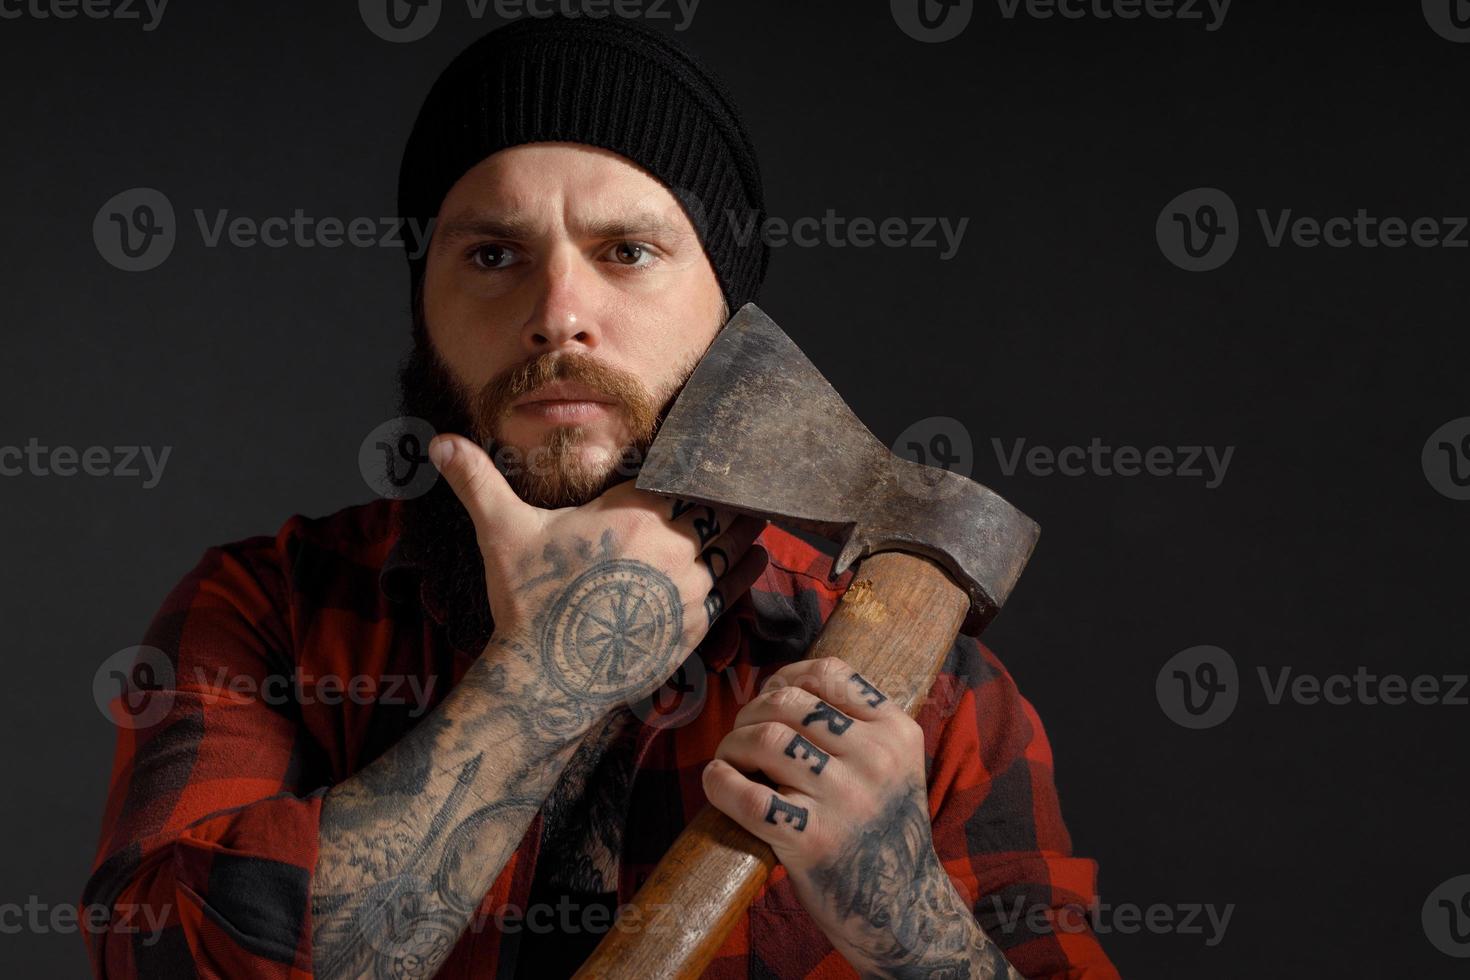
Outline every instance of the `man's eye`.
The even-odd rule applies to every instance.
[[[617,263],[632,266],[646,264],[642,260],[652,257],[646,246],[636,242],[619,242],[613,247],[612,254]]]
[[[514,252],[505,246],[493,244],[478,245],[471,251],[471,261],[477,266],[484,269],[501,269],[509,265],[514,258]]]

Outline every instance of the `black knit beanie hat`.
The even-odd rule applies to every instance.
[[[671,190],[695,228],[732,312],[754,298],[767,267],[768,251],[760,233],[765,216],[761,181],[755,152],[734,103],[717,80],[683,48],[651,30],[617,18],[526,18],[492,31],[470,45],[443,71],[424,102],[405,148],[398,183],[398,215],[427,234],[449,189],[470,169],[497,150],[531,142],[570,141],[608,149],[640,165]],[[405,232],[412,290],[416,293],[424,276],[427,243]]]

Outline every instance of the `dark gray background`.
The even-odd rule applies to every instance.
[[[771,214],[971,218],[959,255],[944,263],[933,248],[777,248],[761,300],[885,442],[926,416],[956,416],[975,438],[975,473],[1041,522],[1043,542],[1013,599],[987,636],[1049,725],[1064,810],[1079,853],[1099,859],[1105,903],[1236,905],[1224,942],[1210,949],[1201,935],[1104,935],[1126,977],[1463,976],[1465,964],[1434,950],[1420,924],[1421,905],[1439,883],[1470,870],[1464,831],[1466,707],[1268,705],[1255,671],[1465,673],[1467,504],[1436,493],[1419,465],[1423,443],[1440,424],[1465,415],[1470,250],[1266,247],[1254,209],[1317,215],[1464,216],[1468,45],[1436,36],[1416,3],[1304,10],[1238,0],[1217,32],[1195,22],[1004,19],[990,1],[955,41],[923,45],[900,32],[886,4],[704,1],[683,39],[729,81],[760,150]],[[292,513],[319,515],[370,497],[355,462],[362,437],[394,413],[394,365],[408,341],[403,261],[394,249],[203,248],[191,211],[388,217],[401,145],[423,93],[451,54],[499,20],[474,21],[452,0],[437,30],[417,44],[388,44],[366,30],[354,3],[176,3],[153,33],[120,21],[2,20],[5,351],[0,444],[173,446],[161,485],[144,491],[137,479],[4,477],[3,617],[13,675],[0,691],[5,782],[0,902],[77,900],[94,850],[114,736],[89,694],[100,661],[137,640],[164,595],[209,544],[276,530]],[[1211,491],[1199,479],[1002,474],[990,439],[1046,445],[1236,446],[1226,480]],[[139,185],[163,190],[180,214],[181,242],[160,269],[128,275],[100,259],[90,228],[104,200]],[[1244,240],[1223,269],[1190,274],[1167,262],[1154,238],[1155,217],[1173,196],[1201,185],[1225,189],[1240,209]],[[1240,708],[1220,727],[1190,732],[1165,717],[1154,680],[1169,656],[1202,643],[1229,650],[1243,674]],[[0,935],[0,959],[29,975],[84,976],[86,957],[78,935]]]

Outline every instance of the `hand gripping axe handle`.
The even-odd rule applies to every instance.
[[[953,472],[924,466],[895,455],[865,427],[789,337],[754,304],[746,304],[722,329],[670,409],[636,480],[640,489],[743,512],[828,537],[842,545],[830,575],[834,578],[861,561],[853,580],[806,656],[839,656],[906,711],[916,715],[959,631],[977,637],[1010,593],[1038,539],[1037,525],[989,489]],[[699,977],[765,881],[776,860],[769,846],[708,805],[684,830],[632,900],[638,917],[624,911],[630,927],[614,925],[575,977],[626,980]]]

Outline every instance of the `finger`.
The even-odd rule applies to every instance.
[[[715,758],[722,759],[745,773],[760,772],[775,784],[795,789],[815,797],[824,783],[831,780],[833,756],[789,726],[778,722],[768,722],[763,724],[736,727],[727,734],[716,750]]]
[[[727,530],[704,547],[699,556],[710,573],[712,581],[717,582],[729,569],[731,565],[739,560],[766,527],[766,521],[741,514]]]
[[[728,608],[741,598],[767,569],[769,555],[763,547],[755,545],[747,550],[728,571],[721,576],[707,595],[704,604],[705,609],[711,624]]]
[[[504,534],[532,508],[517,495],[481,447],[468,439],[454,434],[440,434],[430,442],[429,457],[469,514],[481,543],[494,540]]]
[[[781,687],[765,687],[760,695],[739,710],[734,718],[732,731],[748,727],[757,729],[774,724],[790,728],[829,755],[840,756],[856,753],[860,748],[856,743],[863,735],[854,726],[855,718],[801,687],[788,685]]]
[[[796,844],[812,835],[816,822],[810,797],[795,791],[777,791],[754,782],[723,760],[713,759],[702,772],[703,787],[710,803],[757,837],[776,847]]]
[[[727,530],[738,516],[738,512],[676,498],[663,501],[663,513],[686,537],[694,545],[696,554]]]
[[[835,656],[789,663],[777,670],[767,680],[761,691],[788,686],[798,687],[851,716],[863,720],[879,720],[900,709],[888,695],[843,660]]]

